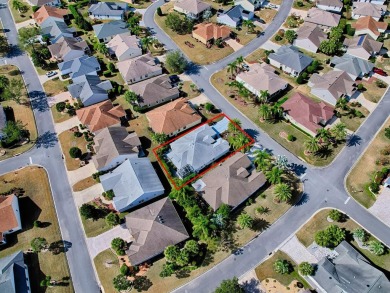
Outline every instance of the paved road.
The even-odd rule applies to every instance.
[[[66,174],[64,163],[61,157],[62,153],[59,145],[57,139],[50,110],[48,106],[46,97],[35,70],[27,55],[20,52],[6,59],[7,63],[18,66],[22,72],[28,90],[35,116],[39,136],[35,147],[27,153],[0,163],[0,173],[3,174],[25,166],[30,163],[30,156],[33,163],[44,167],[47,171],[51,185],[53,197],[56,209],[63,240],[67,242],[70,246],[68,252],[66,253],[74,286],[75,292],[99,292],[99,288],[88,252],[83,232]],[[3,24],[3,28],[8,30],[7,35],[10,44],[17,45],[17,32],[11,15],[9,9],[5,7],[0,9],[0,18]],[[6,1],[1,0],[0,4],[6,4]]]
[[[300,160],[277,143],[234,107],[210,84],[209,80],[212,74],[224,68],[228,63],[233,61],[239,56],[245,56],[257,49],[276,32],[287,16],[292,4],[292,0],[285,0],[274,20],[268,27],[262,37],[256,39],[242,49],[216,63],[201,67],[192,67],[188,73],[199,88],[203,89],[205,95],[218,107],[230,117],[240,119],[244,128],[261,143],[276,154],[286,156],[299,177],[303,175],[304,187],[304,196],[300,203],[292,208],[273,225],[245,247],[242,255],[232,255],[216,266],[196,279],[177,289],[176,292],[211,292],[222,280],[242,275],[249,270],[255,267],[303,224],[317,211],[321,208],[329,207],[341,209],[386,244],[390,246],[390,229],[365,209],[352,199],[348,200],[349,196],[344,187],[344,179],[349,169],[368,145],[375,133],[387,119],[390,107],[390,95],[388,91],[380,104],[359,130],[350,139],[348,144],[332,164],[325,168],[313,168]],[[151,28],[159,40],[164,43],[168,50],[175,50],[179,49],[176,45],[155,23],[153,17],[154,11],[165,2],[161,0],[154,4],[146,11],[144,21],[147,27]]]

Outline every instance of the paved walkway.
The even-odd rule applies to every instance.
[[[77,116],[75,116],[65,121],[60,123],[56,123],[55,126],[56,133],[59,134],[76,126],[80,124],[80,122]]]
[[[257,277],[257,276],[254,270],[250,270],[252,271],[249,271],[239,279],[239,283],[241,284],[244,289],[246,293],[257,293],[266,292],[264,288],[262,288],[260,281]]]
[[[32,19],[28,19],[30,20],[23,21],[25,22],[17,23],[15,25],[17,29],[18,30],[23,27],[31,26],[35,26],[35,21]],[[10,4],[11,6],[11,1]]]
[[[387,225],[390,226],[390,188],[384,188],[380,195],[378,197],[374,204],[369,210],[374,215]]]
[[[113,238],[119,237],[123,239],[128,242],[132,241],[133,239],[129,231],[124,224],[117,226],[110,230],[102,234],[95,237],[90,238],[86,238],[87,246],[88,246],[90,255],[92,259],[96,257],[99,253],[111,247],[111,242]]]
[[[55,96],[46,97],[48,102],[50,108],[51,107],[57,103],[67,101],[67,100],[70,101],[73,99],[68,91],[67,92],[63,92]]]
[[[99,183],[79,192],[73,192],[74,200],[78,208],[79,207],[85,203],[92,201],[92,200],[101,196],[104,190],[102,186],[103,185]]]
[[[92,174],[97,172],[97,171],[92,161],[91,160],[88,164],[76,170],[67,172],[68,174],[69,181],[71,185],[71,186],[83,179],[84,179],[92,175]]]
[[[298,264],[302,262],[306,261],[312,264],[318,262],[318,261],[307,249],[298,239],[295,235],[289,239],[281,248],[280,250],[286,253],[287,254]]]
[[[241,50],[240,49],[244,46],[236,41],[236,40],[229,38],[225,40],[228,45],[235,51]]]

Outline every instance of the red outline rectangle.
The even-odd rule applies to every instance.
[[[152,150],[158,162],[164,171],[169,180],[176,190],[179,190],[197,179],[202,176],[206,173],[238,152],[247,147],[256,141],[248,134],[236,123],[226,115],[222,113],[218,115],[197,126],[166,142],[156,147]],[[212,165],[196,175],[196,176],[179,186],[178,187],[176,183],[173,179],[169,172],[162,163],[160,157],[157,153],[157,150],[169,144],[183,136],[194,130],[221,117],[225,117],[232,123],[246,136],[250,139],[250,142],[236,150],[231,152],[230,154],[216,162],[212,163]]]

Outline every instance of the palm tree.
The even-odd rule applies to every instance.
[[[318,129],[317,130],[317,136],[321,141],[323,143],[328,143],[331,136],[328,130],[324,128],[320,128]]]
[[[343,123],[337,123],[331,130],[331,131],[334,136],[336,140],[341,141],[346,139],[347,134],[346,125]]]
[[[385,247],[384,246],[380,241],[376,240],[371,240],[369,244],[369,250],[376,255],[383,255],[385,251]]]
[[[336,108],[341,108],[343,110],[347,110],[348,108],[347,103],[348,105],[348,101],[347,99],[343,97],[344,98],[341,98],[337,101],[336,106]]]
[[[141,27],[139,25],[135,25],[131,27],[130,28],[131,33],[137,36],[139,36],[142,31]]]
[[[271,170],[267,171],[265,174],[268,181],[272,184],[280,184],[282,181],[283,170],[277,167],[277,166],[273,166]]]
[[[263,150],[256,150],[254,153],[255,156],[254,161],[254,162],[257,167],[257,169],[263,170],[267,167],[269,166],[270,161],[271,157],[269,153],[267,151]]]
[[[312,153],[316,153],[320,148],[318,143],[318,139],[315,137],[309,137],[304,143],[305,148],[307,152]]]
[[[104,55],[107,56],[109,52],[108,49],[104,43],[94,43],[96,44],[95,46],[95,50]]]
[[[193,225],[193,236],[196,237],[197,237],[202,240],[206,240],[209,237],[210,233],[210,229],[209,222],[210,222],[208,218],[202,215],[200,217],[194,218],[192,223]]]
[[[363,242],[366,242],[368,238],[368,234],[367,233],[364,229],[360,228],[358,228],[353,231],[353,236]]]
[[[237,71],[237,64],[236,62],[232,62],[228,64],[227,65],[227,72],[231,74],[231,78],[234,78],[234,76]]]
[[[146,51],[153,42],[153,38],[151,37],[143,37],[145,38],[141,38],[141,43],[143,50],[145,50]]]
[[[248,98],[250,95],[250,94],[249,90],[244,87],[243,84],[239,83],[243,86],[239,86],[238,93],[240,97],[244,98]]]
[[[274,104],[271,108],[271,112],[272,116],[275,120],[279,118],[283,115],[283,108],[278,104]]]
[[[253,32],[255,27],[255,25],[252,20],[244,20],[242,24],[243,26],[247,27],[247,32]]]
[[[275,186],[274,191],[275,196],[278,201],[285,202],[289,201],[291,199],[292,195],[291,187],[285,183],[280,183]]]
[[[274,271],[279,274],[286,274],[290,273],[291,269],[291,264],[286,260],[278,259],[274,264]]]
[[[241,69],[242,67],[242,66],[244,63],[244,57],[242,56],[240,56],[236,58],[235,62]]]
[[[232,133],[235,133],[240,130],[236,126],[241,127],[242,123],[238,118],[233,118],[232,121],[229,121],[228,126],[228,131]]]
[[[267,120],[271,118],[272,116],[271,106],[268,104],[262,104],[259,108],[259,114],[261,118],[262,119]]]
[[[268,101],[269,95],[268,90],[260,90],[260,94],[257,98],[260,103],[264,103]]]
[[[241,229],[247,228],[251,228],[253,224],[253,218],[249,215],[244,212],[237,217],[237,222]]]
[[[234,150],[238,150],[243,147],[243,146],[248,144],[250,142],[249,138],[244,134],[245,133],[239,132],[232,138],[231,144]],[[245,152],[245,147],[244,150]]]
[[[20,14],[21,12],[21,10],[23,6],[23,3],[21,1],[17,0],[13,0],[12,3],[12,5],[13,9],[17,10]]]

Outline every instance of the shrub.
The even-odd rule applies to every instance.
[[[96,210],[95,206],[85,203],[87,204],[83,204],[79,209],[80,214],[83,218],[88,219],[92,219],[96,217]]]
[[[111,71],[109,70],[107,70],[103,72],[103,76],[106,77],[110,77],[111,75]]]
[[[353,236],[363,242],[366,242],[367,241],[369,236],[367,232],[365,230],[361,228],[358,228],[353,231]]]
[[[71,149],[70,147],[69,154],[71,158],[80,158],[82,154],[81,148],[80,150],[78,147],[72,147]]]
[[[364,87],[362,83],[361,83],[357,85],[358,90],[361,91],[365,88]]]
[[[330,216],[328,217],[334,221],[339,222],[342,218],[342,213],[335,209],[334,209],[332,210],[331,210],[328,216]]]
[[[74,136],[77,137],[81,137],[83,134],[81,132],[77,131],[75,133],[74,131]]]
[[[298,7],[303,7],[304,5],[302,1],[297,1],[297,3],[296,3]]]
[[[120,221],[119,216],[115,213],[112,212],[108,214],[105,218],[105,220],[107,224],[108,225],[112,227],[118,225]]]
[[[377,79],[375,83],[377,87],[382,88],[386,88],[386,84],[382,81],[378,79]]]
[[[315,242],[319,245],[323,247],[333,248],[339,245],[345,238],[345,231],[338,226],[336,225],[330,225],[329,227],[316,233],[315,236]]]
[[[34,13],[41,7],[38,6],[32,6],[32,10]]]
[[[65,102],[60,102],[56,104],[56,109],[58,112],[62,112],[64,111],[66,106]]]
[[[280,35],[276,35],[275,37],[275,41],[281,41],[283,39]]]
[[[39,252],[46,248],[48,244],[45,238],[39,237],[37,237],[32,240],[30,244],[34,252]]]
[[[303,84],[304,83],[304,79],[303,79],[302,75],[299,75],[296,80],[297,83],[299,84]]]
[[[302,74],[302,78],[305,79],[308,77],[308,73],[307,72],[303,72]]]
[[[287,137],[288,141],[292,141],[291,142],[296,140],[296,137],[291,134],[290,133]]]
[[[388,128],[385,128],[385,137],[389,139],[390,139],[390,127],[386,127]]]
[[[115,195],[113,191],[114,190],[107,190],[106,192],[102,192],[104,193],[102,194],[104,198],[108,200],[112,200],[113,199]]]
[[[10,71],[9,74],[11,76],[16,76],[20,74],[20,71],[17,69]]]
[[[39,228],[41,224],[41,222],[37,220],[35,222],[34,220],[33,226],[37,228]]]
[[[125,254],[124,250],[125,250],[127,245],[125,241],[121,238],[117,237],[118,238],[114,238],[111,242],[111,248],[119,255],[123,255]]]
[[[301,275],[305,276],[309,276],[313,275],[314,271],[314,269],[312,265],[310,263],[306,262],[302,262],[301,264],[300,262],[298,269]]]
[[[113,73],[113,71],[114,73],[116,69],[114,64],[113,63],[109,63],[108,66],[108,70]]]
[[[274,264],[273,266],[276,273],[283,274],[289,274],[292,270],[292,266],[290,262],[286,260],[282,259],[278,259]]]
[[[386,156],[389,155],[390,155],[390,145],[388,145],[380,151],[381,154]]]
[[[375,161],[376,165],[385,166],[389,165],[390,163],[390,159],[386,157],[381,157]]]
[[[122,264],[122,266],[120,268],[120,272],[122,275],[127,276],[130,274],[130,270],[128,266],[126,264]]]
[[[113,284],[114,288],[118,291],[128,291],[130,290],[132,286],[132,282],[128,280],[126,276],[122,275],[117,275],[113,280]]]
[[[369,185],[369,190],[370,188],[371,192],[376,193],[379,191],[380,185],[376,182],[371,182]]]

